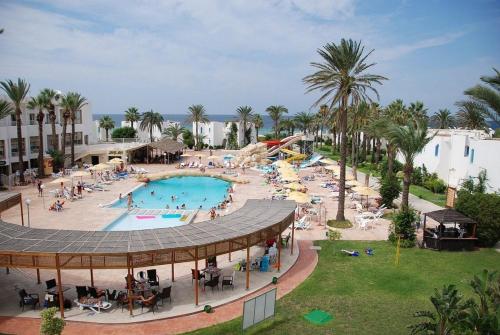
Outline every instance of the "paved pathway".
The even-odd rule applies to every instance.
[[[145,334],[149,335],[154,334],[177,334],[195,330],[231,320],[242,315],[243,302],[249,298],[262,293],[275,286],[271,284],[247,296],[216,308],[214,313],[208,314],[203,312],[172,318],[139,323],[119,324],[101,324],[78,322],[67,322],[63,335],[74,334],[82,335],[85,334],[104,334],[108,335],[117,334],[125,334],[127,333],[137,335]],[[278,289],[278,299],[290,292],[306,279],[313,271],[316,266],[318,259],[316,251],[310,249],[313,241],[299,240],[298,243],[300,253],[296,262],[279,280],[277,285]],[[13,334],[39,334],[40,320],[32,318],[0,317],[0,333]]]

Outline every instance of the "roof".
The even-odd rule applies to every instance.
[[[21,193],[17,192],[0,192],[0,213],[12,207],[21,203]]]
[[[0,254],[6,254],[10,252],[77,254],[119,254],[149,252],[191,248],[208,245],[241,238],[283,223],[293,217],[296,205],[294,201],[284,200],[279,201],[259,200],[248,200],[242,208],[232,213],[214,220],[167,228],[130,231],[86,231],[30,228],[0,221]]]
[[[158,149],[164,152],[173,153],[181,151],[185,148],[184,144],[167,138],[164,138],[159,141],[148,144],[148,146],[153,148]]]
[[[467,224],[469,223],[474,224],[477,222],[454,209],[449,208],[430,212],[424,214],[433,219],[439,223],[463,223]]]

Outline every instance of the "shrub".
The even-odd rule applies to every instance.
[[[54,316],[57,312],[57,308],[52,307],[44,310],[40,313],[42,321],[40,328],[40,334],[45,335],[60,335],[62,332],[65,325],[65,321],[60,318]]]
[[[401,185],[398,179],[394,176],[392,177],[386,177],[382,179],[380,190],[380,194],[382,198],[382,203],[391,208],[394,200],[398,197],[401,191]]]
[[[187,130],[188,131],[183,132],[182,136],[183,138],[183,143],[191,149],[193,148],[195,143],[194,142],[194,137],[192,132]]]
[[[325,141],[324,144],[327,146],[331,146],[332,144],[332,140],[329,136]]]
[[[455,208],[460,212],[475,220],[477,223],[477,232],[478,242],[480,246],[491,247],[500,240],[500,195],[494,194],[471,193],[465,190],[458,191],[458,196],[455,203]]]
[[[342,235],[340,231],[336,230],[330,230],[327,232],[327,236],[330,241],[338,240],[340,239]]]
[[[387,158],[385,157],[382,161],[382,162],[380,166],[380,171],[382,178],[385,178],[387,174],[388,168]],[[403,164],[396,160],[394,160],[393,167],[393,172],[395,175],[398,171],[402,171],[403,169]]]
[[[121,127],[119,128],[115,128],[112,133],[111,136],[113,139],[118,138],[135,138],[136,136],[136,131],[134,128],[130,127]]]
[[[423,177],[422,168],[420,167],[416,167],[413,171],[411,177],[411,184],[421,186],[423,185]]]
[[[393,220],[390,226],[389,242],[390,241],[397,244],[398,236],[401,236],[400,246],[404,248],[410,248],[415,246],[416,242],[415,224],[419,219],[418,215],[414,210],[410,208],[411,209],[403,209],[398,212],[394,215]]]
[[[445,189],[446,191],[446,186],[444,182],[440,179],[431,177],[424,182],[423,186],[429,190],[435,193],[444,193]]]
[[[339,228],[343,229],[352,228],[353,226],[353,225],[349,220],[339,221],[331,219],[327,221],[327,225],[334,228]]]

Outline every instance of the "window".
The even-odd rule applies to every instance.
[[[33,153],[38,153],[40,148],[40,141],[38,136],[31,136],[30,139],[30,152]]]
[[[11,141],[11,154],[13,157],[19,155],[18,144],[17,138],[12,138]],[[25,147],[25,140],[23,137],[22,142],[22,155],[25,155],[26,152]]]
[[[203,127],[200,127],[200,134],[203,134]]]
[[[0,140],[0,159],[5,159],[5,142],[4,140]]]
[[[79,110],[75,112],[75,124],[82,124],[82,114],[81,110]]]
[[[468,157],[469,155],[469,151],[470,149],[468,145],[466,145],[465,148],[464,153],[464,157]]]
[[[84,135],[84,141],[85,145],[88,145],[88,135]]]
[[[52,142],[52,135],[50,134],[48,134],[46,138],[47,138],[46,143],[46,148],[50,150],[51,149],[55,149],[55,147],[53,143]],[[55,143],[58,143],[59,141],[59,136],[57,133],[56,136]]]
[[[76,145],[80,145],[83,144],[83,139],[82,132],[75,132],[74,140],[74,144]],[[67,146],[71,145],[71,133],[67,133],[66,136],[66,141],[65,141]]]
[[[35,125],[37,124],[36,115],[37,114],[30,113],[29,116],[29,125]]]
[[[474,157],[475,151],[476,150],[472,149],[470,155],[470,163],[473,163],[474,161]]]
[[[17,124],[16,120],[16,116],[15,114],[11,114],[11,126],[16,126]]]
[[[434,152],[434,155],[437,157],[439,154],[439,144],[436,144]]]

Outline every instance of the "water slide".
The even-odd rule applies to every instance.
[[[275,146],[268,150],[268,156],[273,156],[277,154],[281,149],[285,149],[302,139],[302,134],[298,135],[295,135],[287,137],[281,140],[279,145]]]
[[[283,149],[283,147],[280,151],[290,156],[286,159],[284,160],[290,163],[294,161],[300,161],[304,160],[307,156],[307,155],[294,151],[287,149]]]
[[[303,168],[305,168],[313,165],[320,161],[323,157],[323,156],[316,153],[315,153],[307,160],[301,163],[300,167]]]

